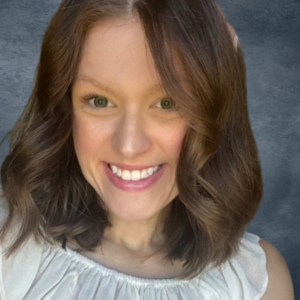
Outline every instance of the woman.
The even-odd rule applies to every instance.
[[[1,299],[246,299],[293,299],[292,285],[288,269],[282,257],[274,247],[244,231],[258,209],[262,193],[261,172],[255,143],[249,123],[246,101],[245,71],[242,51],[235,35],[214,1],[185,1],[63,0],[44,37],[35,87],[23,114],[11,133],[11,149],[2,166],[1,173],[3,194],[2,209],[3,226],[1,232]]]

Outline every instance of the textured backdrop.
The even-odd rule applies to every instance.
[[[264,197],[260,210],[250,226],[249,231],[259,235],[274,244],[284,256],[291,271],[296,292],[296,299],[300,300],[300,137],[300,0],[219,0],[218,2],[223,9],[230,23],[234,26],[244,50],[248,73],[248,91],[250,115],[253,128],[257,140],[264,176]],[[34,75],[39,56],[41,41],[46,27],[59,4],[60,0],[0,0],[0,140],[4,137],[20,114],[30,94],[33,84]],[[0,150],[0,164],[8,151],[8,143],[4,142]]]

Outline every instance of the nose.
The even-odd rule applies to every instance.
[[[145,120],[141,114],[137,112],[133,113],[123,113],[119,120],[116,128],[113,135],[112,142],[114,149],[125,158],[132,159],[137,157],[141,155],[149,150],[151,146],[151,141],[150,137],[147,132],[147,128]]]

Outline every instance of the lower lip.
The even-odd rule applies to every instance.
[[[104,168],[109,179],[112,183],[113,185],[122,190],[130,192],[138,192],[143,191],[153,186],[160,178],[163,174],[165,170],[166,166],[165,164],[162,165],[158,171],[149,177],[145,179],[143,179],[136,181],[131,181],[133,180],[126,181],[114,174],[110,168],[107,163],[102,163],[104,164]]]

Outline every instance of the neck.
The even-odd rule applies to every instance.
[[[166,216],[166,209],[163,214],[162,211],[158,216],[154,216],[150,219],[137,221],[128,221],[122,220],[114,216],[110,215],[110,219],[112,226],[106,229],[103,236],[101,245],[94,251],[90,251],[86,250],[81,252],[81,254],[107,267],[126,274],[146,278],[173,278],[181,275],[184,267],[184,261],[172,261],[166,260],[166,256],[165,239],[163,233],[163,222]]]
[[[117,245],[123,247],[127,250],[133,252],[146,252],[150,251],[154,249],[158,249],[162,246],[164,241],[162,231],[162,225],[161,218],[158,214],[149,219],[145,220],[141,220],[129,221],[120,219],[115,216],[111,216],[111,220],[112,226],[106,229],[104,233],[103,240],[108,241]]]

